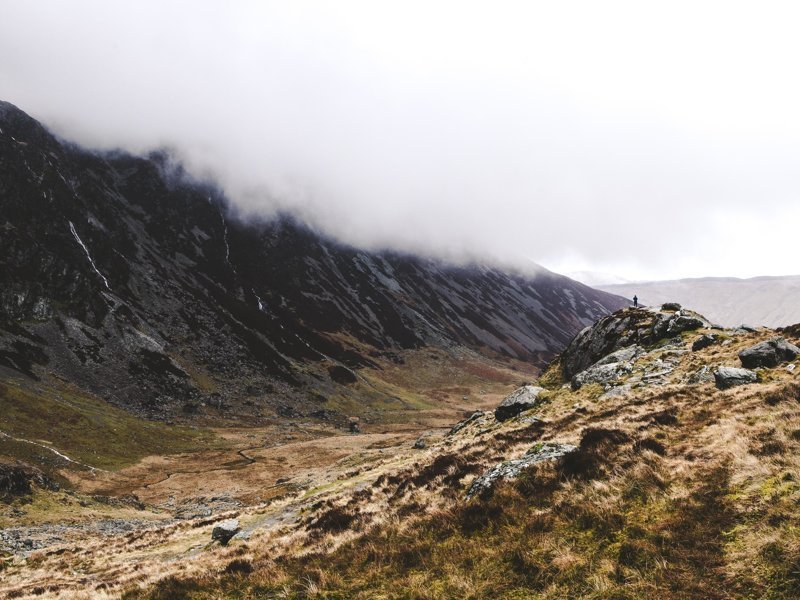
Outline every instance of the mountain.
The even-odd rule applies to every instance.
[[[541,367],[583,327],[625,304],[621,299],[547,271],[529,277],[482,265],[457,266],[398,252],[368,252],[336,242],[287,215],[260,221],[238,219],[223,193],[210,184],[194,181],[163,152],[140,157],[120,152],[99,154],[55,138],[47,129],[11,104],[0,102],[0,368],[10,375],[63,380],[137,414],[159,418],[195,414],[207,407],[239,414],[256,414],[263,408],[283,416],[334,416],[358,410],[358,394],[398,399],[396,394],[379,391],[363,373],[403,362],[414,352],[434,348],[452,356],[467,353],[491,361],[522,362]]]
[[[757,277],[748,279],[728,278],[701,278],[594,286],[598,289],[629,298],[636,294],[643,305],[660,305],[665,302],[676,302],[693,307],[708,317],[711,321],[727,327],[733,327],[743,324],[781,327],[800,322],[800,275],[779,277]]]

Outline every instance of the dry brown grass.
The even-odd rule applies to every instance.
[[[320,474],[315,488],[260,508],[243,510],[240,519],[258,527],[252,539],[223,548],[203,547],[211,525],[182,524],[129,539],[44,558],[27,574],[73,570],[80,564],[115,595],[124,585],[127,598],[308,598],[443,598],[528,597],[663,598],[798,597],[800,591],[800,386],[795,375],[777,368],[760,384],[720,391],[709,384],[688,386],[683,379],[703,364],[735,364],[737,351],[769,335],[763,332],[684,356],[667,386],[635,389],[628,395],[600,400],[595,390],[568,391],[553,385],[551,399],[536,412],[544,423],[476,421],[455,436],[441,438],[423,452],[378,443],[332,465],[325,480]],[[481,497],[465,503],[463,494],[473,478],[498,461],[519,456],[538,440],[578,444],[579,450],[561,460],[538,465]],[[279,515],[291,515],[283,523],[272,523]]]
[[[289,597],[479,598],[484,597],[603,597],[726,598],[736,596],[794,598],[800,593],[800,481],[800,384],[786,371],[774,370],[764,384],[718,392],[711,384],[688,386],[678,381],[705,363],[734,364],[736,352],[767,334],[759,333],[730,345],[687,356],[674,374],[674,384],[600,402],[592,393],[557,393],[541,411],[547,426],[504,425],[482,435],[478,424],[444,452],[377,480],[368,502],[405,517],[398,521],[361,522],[362,533],[330,551],[318,550],[281,561],[279,568],[259,569],[247,577],[203,578],[186,597],[259,597],[282,593]],[[535,466],[519,478],[470,503],[463,502],[463,491],[475,468],[524,451],[535,439],[579,442],[579,451],[557,462]]]

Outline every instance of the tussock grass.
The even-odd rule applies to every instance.
[[[255,551],[251,572],[210,575],[189,579],[181,597],[392,598],[643,598],[719,598],[742,597],[795,598],[800,594],[800,399],[800,384],[787,372],[774,369],[761,385],[718,391],[711,385],[668,385],[602,401],[595,390],[563,391],[554,373],[545,373],[546,384],[555,391],[550,402],[538,410],[545,424],[469,425],[459,442],[447,442],[427,459],[375,480],[368,495],[323,508],[317,522],[323,534],[310,548],[271,560]],[[463,493],[470,480],[496,461],[520,454],[538,440],[577,443],[579,450],[557,461],[535,465],[519,476],[466,503]],[[710,360],[734,364],[735,352],[754,340],[738,340],[730,349],[715,347],[689,355],[675,373],[680,378]],[[127,598],[158,598],[163,593],[178,593],[172,578],[151,588],[129,590]]]

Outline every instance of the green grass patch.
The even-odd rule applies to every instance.
[[[186,427],[141,419],[98,398],[69,388],[41,387],[31,390],[16,382],[8,381],[0,383],[0,430],[11,436],[50,446],[74,460],[102,469],[115,470],[135,463],[145,456],[171,454],[224,445],[223,441],[211,433]],[[47,450],[36,445],[0,438],[0,453],[48,468],[69,466],[67,462]]]

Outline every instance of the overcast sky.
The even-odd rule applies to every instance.
[[[19,106],[63,136],[96,148],[122,147],[138,153],[164,145],[174,149],[196,174],[215,177],[236,205],[253,214],[289,209],[344,240],[363,246],[397,248],[455,256],[527,257],[561,272],[593,269],[636,280],[711,275],[745,276],[798,273],[798,225],[800,221],[800,5],[793,2],[413,2],[388,2],[76,1],[0,0],[0,97]]]

